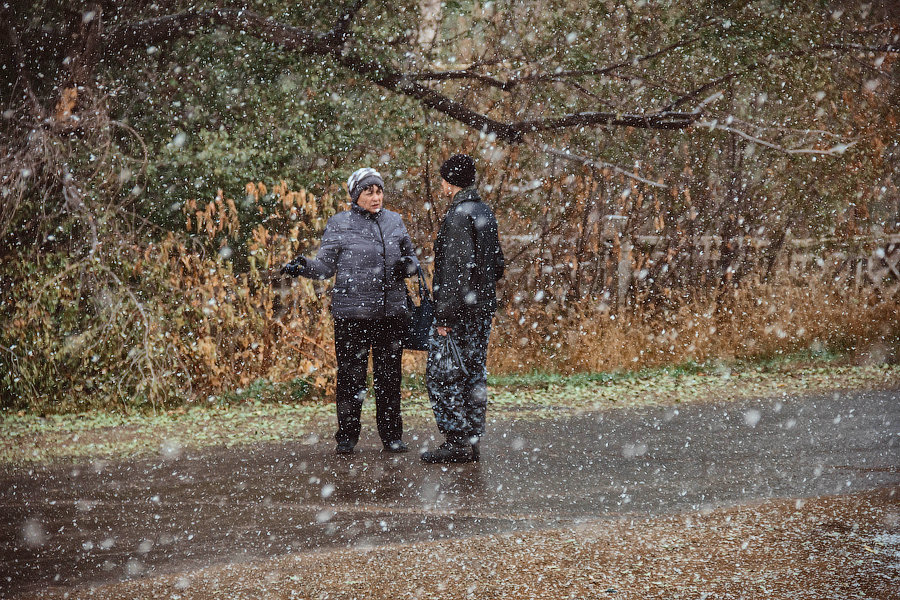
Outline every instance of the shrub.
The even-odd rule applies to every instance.
[[[308,247],[308,240],[319,235],[335,206],[329,197],[317,199],[302,191],[294,192],[281,183],[268,192],[263,184],[250,184],[246,192],[266,221],[249,232],[248,271],[236,274],[227,243],[242,233],[234,202],[220,195],[203,207],[192,201],[183,207],[187,232],[140,246],[114,238],[103,241],[104,255],[73,259],[61,251],[30,255],[23,253],[2,265],[5,323],[0,339],[3,351],[2,408],[60,412],[102,407],[122,410],[147,409],[196,400],[250,386],[257,380],[284,381],[303,376],[314,391],[327,392],[334,381],[331,332],[323,285],[305,281],[286,283],[274,269]],[[305,388],[297,383],[293,395]],[[220,251],[208,251],[216,243]]]

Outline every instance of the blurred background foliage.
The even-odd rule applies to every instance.
[[[450,153],[469,152],[478,159],[482,194],[498,213],[511,275],[503,284],[490,367],[494,372],[619,370],[718,358],[750,358],[806,349],[846,351],[860,360],[897,360],[897,288],[848,275],[851,256],[893,257],[884,240],[900,228],[897,44],[900,26],[890,4],[806,1],[718,3],[540,0],[504,2],[406,0],[373,2],[40,2],[4,9],[0,170],[0,316],[0,406],[56,413],[96,407],[128,411],[228,396],[266,381],[326,397],[335,376],[326,284],[281,281],[272,272],[299,252],[313,253],[328,216],[347,206],[343,181],[356,168],[373,165],[386,177],[388,206],[402,213],[418,248],[427,259],[447,201],[439,196],[438,166]],[[451,101],[505,123],[595,111],[635,115],[703,107],[695,126],[679,130],[616,126],[574,126],[529,133],[522,144],[505,143],[377,82],[394,73],[438,91]],[[150,44],[123,44],[131,25],[214,9],[247,9],[272,21],[241,24],[200,21]],[[340,55],[289,50],[274,23],[327,34],[347,7],[359,5]],[[801,271],[791,264],[791,239],[827,240],[808,252],[816,268]],[[408,355],[406,369],[421,370],[422,356]],[[348,56],[367,69],[348,68]]]

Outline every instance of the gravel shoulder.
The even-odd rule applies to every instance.
[[[112,600],[126,598],[200,600],[222,598],[313,599],[476,598],[511,599],[542,598],[686,599],[690,598],[895,599],[900,588],[900,487],[889,487],[844,496],[772,500],[756,504],[642,519],[625,516],[585,521],[573,527],[432,542],[296,554],[258,562],[231,565],[83,589],[49,590],[23,598]]]

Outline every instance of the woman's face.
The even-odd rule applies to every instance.
[[[360,194],[357,200],[357,204],[362,208],[371,213],[377,213],[383,206],[383,200],[384,194],[382,188],[377,185],[373,184],[363,190]]]

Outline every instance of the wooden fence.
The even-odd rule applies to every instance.
[[[815,277],[828,279],[838,285],[857,289],[868,288],[886,297],[897,297],[900,293],[900,234],[838,238],[773,240],[748,236],[731,239],[725,247],[720,236],[701,236],[691,239],[644,235],[630,237],[621,233],[621,221],[607,217],[600,236],[600,241],[588,255],[577,260],[568,240],[541,240],[528,236],[517,236],[506,241],[519,248],[532,247],[533,252],[515,252],[522,257],[510,266],[509,273],[517,288],[551,291],[545,288],[554,287],[558,296],[567,292],[573,298],[602,295],[612,304],[623,306],[629,304],[637,291],[663,286],[683,290],[731,279],[737,280],[754,273],[789,278],[798,284]],[[579,268],[585,272],[572,276]]]

